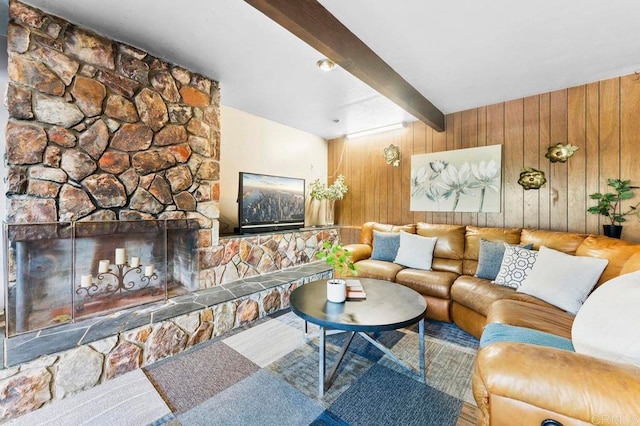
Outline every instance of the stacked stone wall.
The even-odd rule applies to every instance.
[[[9,82],[6,100],[10,118],[6,131],[8,222],[20,223],[90,220],[120,220],[197,218],[205,228],[215,228],[213,221],[218,217],[220,132],[218,83],[184,68],[166,62],[138,49],[109,39],[23,4],[12,0],[8,30]]]

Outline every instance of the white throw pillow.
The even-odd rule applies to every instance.
[[[517,289],[522,283],[528,275],[536,261],[538,252],[524,247],[503,243],[505,247],[504,256],[503,256],[499,271],[493,283]]]
[[[412,234],[402,231],[400,234],[400,244],[397,255],[394,261],[396,263],[411,268],[427,270],[431,270],[434,249],[437,241],[437,237],[424,237],[416,234]]]
[[[576,314],[595,285],[608,263],[608,259],[582,256],[574,256],[542,246],[532,269],[518,290],[519,291],[536,297],[571,313]]]
[[[572,328],[572,342],[576,352],[617,362],[626,362],[640,366],[640,334],[635,331],[640,320],[640,271],[618,276],[603,284],[590,295],[576,316]]]

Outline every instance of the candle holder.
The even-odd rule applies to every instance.
[[[110,296],[116,293],[122,293],[130,291],[139,291],[148,288],[151,295],[157,295],[158,289],[154,287],[149,287],[152,281],[158,280],[158,276],[155,271],[150,275],[142,274],[142,266],[133,267],[125,272],[125,267],[129,267],[128,263],[123,264],[110,265],[108,272],[99,272],[97,276],[99,283],[91,280],[91,286],[84,286],[80,285],[76,290],[76,294],[80,295],[84,292],[86,296],[93,297],[98,294]],[[142,275],[140,279],[141,283],[138,287],[134,281],[126,282],[126,276],[133,272]],[[108,276],[112,277],[112,282],[100,282]],[[115,265],[116,270],[112,269]]]

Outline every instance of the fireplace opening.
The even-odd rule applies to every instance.
[[[114,312],[123,309],[168,299],[198,288],[198,262],[196,251],[199,226],[197,220],[180,219],[174,220],[116,221],[55,223],[5,224],[4,235],[6,266],[5,280],[6,310],[6,333],[8,337]]]

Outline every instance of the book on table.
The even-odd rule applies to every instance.
[[[362,300],[366,299],[366,293],[362,284],[359,280],[346,280],[346,299],[351,301]]]

